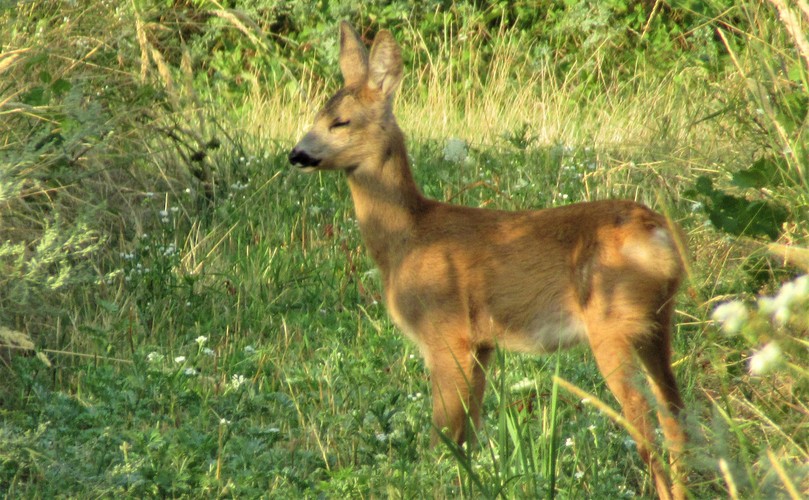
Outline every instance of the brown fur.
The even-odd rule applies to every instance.
[[[459,443],[474,435],[467,427],[468,418],[478,426],[488,364],[495,347],[541,353],[588,341],[599,368],[622,407],[643,460],[649,464],[660,498],[684,498],[685,492],[678,462],[686,437],[678,419],[684,407],[671,368],[670,336],[674,297],[684,270],[676,242],[680,234],[664,217],[632,201],[599,201],[537,211],[504,212],[452,205],[425,198],[415,184],[409,168],[403,135],[392,114],[392,98],[403,73],[399,48],[388,31],[378,33],[369,57],[353,28],[342,23],[340,65],[346,83],[317,116],[313,127],[290,153],[290,160],[308,170],[343,170],[347,176],[363,238],[382,275],[388,309],[393,321],[418,345],[432,374],[434,426]],[[637,375],[645,370],[658,403],[658,416],[667,441],[675,480],[673,489],[659,457],[650,450],[654,440],[649,404],[636,385]]]

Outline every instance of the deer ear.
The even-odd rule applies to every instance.
[[[379,92],[386,98],[391,98],[403,76],[403,66],[400,48],[389,31],[383,30],[378,33],[372,46],[368,68],[368,87]]]
[[[340,25],[340,48],[339,63],[344,80],[345,86],[360,83],[366,79],[368,72],[368,53],[356,31],[346,22],[342,21]]]

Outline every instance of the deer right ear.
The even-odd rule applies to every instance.
[[[345,86],[361,83],[365,81],[368,71],[368,53],[356,31],[345,21],[342,21],[340,25],[340,48],[339,63],[344,80]]]

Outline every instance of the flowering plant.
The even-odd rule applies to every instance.
[[[754,304],[749,305],[739,300],[728,301],[717,306],[712,313],[712,319],[726,335],[742,335],[754,344],[758,346],[748,360],[748,369],[752,375],[763,375],[784,366],[788,366],[804,373],[806,369],[788,362],[788,346],[809,348],[809,343],[800,339],[809,327],[809,275],[803,275],[791,281],[784,283],[774,296],[759,296]]]

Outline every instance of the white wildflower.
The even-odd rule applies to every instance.
[[[787,295],[791,302],[797,302],[809,298],[809,274],[798,277],[792,281],[784,284],[779,295]]]
[[[204,345],[207,342],[208,338],[209,337],[205,336],[199,335],[195,340],[195,341],[200,347]]]
[[[773,297],[764,296],[759,298],[758,303],[760,312],[770,314],[777,323],[783,324],[787,322],[791,314],[791,307],[795,304],[804,302],[809,296],[809,275],[804,275],[794,280],[783,284],[777,295]]]
[[[185,369],[183,373],[187,376],[194,376],[198,374],[198,372],[195,368],[191,367],[189,367]]]
[[[535,384],[533,380],[528,378],[524,378],[511,386],[510,391],[516,393],[529,391],[535,388]]]
[[[215,354],[214,350],[211,349],[206,347],[202,349],[202,353],[208,356],[209,356],[213,357]]]
[[[408,399],[411,401],[417,401],[421,399],[422,398],[422,394],[421,392],[417,392],[414,394],[410,394],[408,395]]]
[[[450,138],[447,143],[443,151],[445,160],[456,163],[461,163],[465,161],[468,154],[467,145],[464,140],[457,138]]]
[[[178,356],[174,358],[175,363],[176,363],[180,364],[185,362],[186,361],[186,357],[184,356]]]
[[[231,376],[231,381],[230,385],[233,389],[237,389],[246,382],[246,378],[243,375],[239,374],[235,374]]]
[[[571,447],[574,446],[574,441],[572,438],[568,437],[565,441],[564,445],[567,447]]]
[[[582,471],[578,471],[574,473],[574,477],[577,479],[582,479],[584,475],[584,472]]]
[[[388,435],[384,433],[377,433],[375,437],[380,443],[385,443],[388,439]]]
[[[746,306],[740,301],[735,300],[721,304],[715,308],[712,314],[712,319],[720,324],[721,329],[727,334],[732,335],[738,333],[747,321],[749,314]]]
[[[782,359],[782,352],[776,341],[771,341],[758,351],[751,356],[749,360],[749,370],[752,375],[763,375],[777,367],[780,363]]]
[[[272,428],[267,429],[268,432],[273,433],[280,433],[280,428],[274,427],[270,427]]]
[[[147,356],[147,358],[146,358],[148,362],[158,362],[162,360],[164,356],[156,352],[150,352]]]
[[[231,423],[231,421],[224,418],[220,418],[219,424],[224,426],[225,425],[230,425]]]
[[[255,348],[251,345],[248,345],[244,347],[244,353],[250,355],[255,353],[256,352]]]

